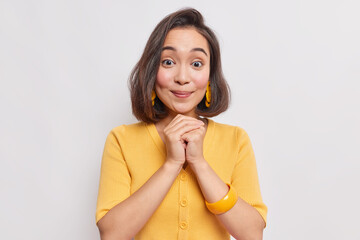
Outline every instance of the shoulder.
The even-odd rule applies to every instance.
[[[133,132],[140,131],[147,128],[146,127],[147,124],[143,122],[136,122],[138,123],[128,124],[123,124],[115,127],[111,129],[111,131],[116,133],[129,132]]]
[[[129,124],[125,124],[117,126],[111,129],[110,133],[107,135],[112,136],[118,139],[125,138],[129,139],[130,138],[137,137],[141,137],[142,134],[147,131],[147,124],[143,122],[136,122],[138,123]]]
[[[237,126],[221,123],[216,122],[212,120],[208,120],[211,121],[214,126],[215,135],[216,134],[226,135],[229,136],[233,136],[237,138],[247,135],[247,133],[243,127]]]
[[[233,146],[237,148],[243,146],[241,145],[247,144],[251,141],[247,132],[243,127],[220,123],[209,120],[213,122],[208,124],[213,124],[213,132],[214,130],[213,137],[214,141],[220,142],[229,145]]]

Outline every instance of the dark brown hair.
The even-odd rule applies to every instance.
[[[205,25],[201,13],[192,8],[186,8],[177,11],[165,17],[155,28],[148,40],[143,53],[140,59],[133,69],[129,78],[129,86],[132,104],[133,115],[139,120],[150,123],[157,122],[168,115],[165,105],[157,97],[155,100],[155,105],[152,107],[151,94],[155,85],[158,69],[160,64],[161,52],[163,44],[168,33],[171,29],[179,27],[194,27],[203,37],[207,39],[210,51],[210,74],[211,98],[210,107],[207,108],[205,104],[205,96],[196,108],[196,112],[199,116],[212,117],[224,112],[228,107],[230,100],[230,90],[222,72],[221,63],[220,49],[218,41],[213,31]]]

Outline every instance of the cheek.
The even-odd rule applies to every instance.
[[[193,80],[195,84],[198,89],[205,89],[207,86],[207,84],[209,80],[209,72],[207,71],[203,71],[205,72],[200,72],[196,73],[193,77]]]
[[[172,77],[170,72],[168,71],[164,71],[163,69],[159,68],[157,75],[156,81],[156,85],[161,88],[166,87],[168,86],[171,80],[171,76]]]

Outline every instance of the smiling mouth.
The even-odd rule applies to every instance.
[[[178,91],[171,91],[176,97],[181,98],[185,98],[189,97],[192,93],[193,92]]]

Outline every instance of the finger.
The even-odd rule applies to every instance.
[[[196,141],[198,139],[204,138],[205,128],[202,126],[198,127],[200,128],[190,131],[187,132],[180,136],[183,141],[189,142]]]
[[[171,127],[175,125],[181,120],[184,115],[180,114],[177,114],[172,120],[166,127]]]
[[[182,135],[181,134],[181,139],[186,142],[192,142],[194,138],[195,133],[196,135],[196,130],[192,130],[194,131],[190,131]]]
[[[182,139],[181,138],[181,142],[184,148],[185,149],[187,145],[187,142]]]
[[[197,121],[200,125],[202,121],[198,121],[197,119],[189,117],[186,117],[180,114],[178,114],[164,129],[164,131],[168,131],[167,130],[171,131],[175,131],[180,127],[187,123],[191,122],[196,123]]]
[[[174,138],[174,137],[178,140],[181,140],[181,136],[185,134],[186,133],[193,131],[200,128],[202,126],[196,125],[186,125],[180,128],[175,131],[173,130],[169,132],[166,132],[166,133],[170,138]],[[171,137],[172,135],[173,137]]]
[[[196,120],[194,120],[184,119],[179,122],[178,123],[178,124],[166,129],[166,133],[171,134],[176,133],[181,135],[188,131],[192,130],[197,129],[203,125],[203,123]]]
[[[202,121],[195,118],[186,116],[181,114],[179,114],[168,124],[168,128],[169,126],[170,128],[176,125],[182,121],[185,120],[191,120],[189,121],[193,120],[197,121],[202,122]]]

